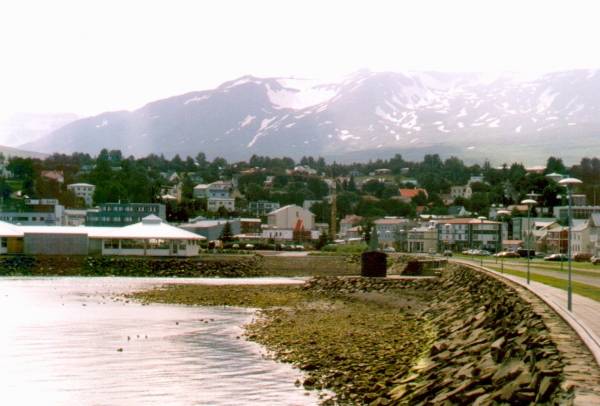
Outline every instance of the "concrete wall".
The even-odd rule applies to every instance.
[[[88,255],[88,236],[85,234],[25,234],[24,239],[24,253],[32,255],[40,254],[45,255]]]

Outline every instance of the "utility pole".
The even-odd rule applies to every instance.
[[[333,182],[331,198],[331,207],[330,230],[330,235],[333,241],[334,240],[336,239],[336,227],[337,207],[336,186],[335,179],[334,177]]]

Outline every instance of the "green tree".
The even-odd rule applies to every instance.
[[[229,242],[233,240],[233,235],[230,223],[231,222],[227,221],[224,226],[219,239],[224,242]]]

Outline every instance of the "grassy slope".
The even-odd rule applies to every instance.
[[[573,281],[572,283],[573,293],[598,301],[600,301],[600,290],[596,287]],[[530,275],[532,280],[567,291],[567,280],[531,273]],[[526,278],[526,272],[516,270],[504,267],[504,272],[513,275],[524,278]],[[492,267],[488,265],[487,267],[500,272],[500,267]]]

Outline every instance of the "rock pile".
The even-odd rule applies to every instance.
[[[244,277],[263,276],[262,257],[258,256],[246,257],[222,257],[206,260],[196,258],[117,257],[91,256],[85,257],[71,256],[2,256],[0,260],[0,275],[63,276],[125,276],[148,277]]]
[[[378,292],[382,293],[400,289],[412,288],[430,283],[428,280],[400,279],[374,278],[362,277],[314,277],[305,283],[303,289],[312,291],[319,294],[334,295],[342,295],[361,292]]]
[[[468,404],[481,405],[502,403],[511,404],[552,404],[565,402],[572,395],[562,391],[559,385],[562,379],[563,363],[555,345],[551,340],[547,329],[539,316],[514,291],[493,278],[465,268],[457,268],[445,274],[434,288],[437,292],[428,312],[430,318],[437,331],[437,336],[427,355],[418,362],[390,393],[393,400],[401,404]]]

